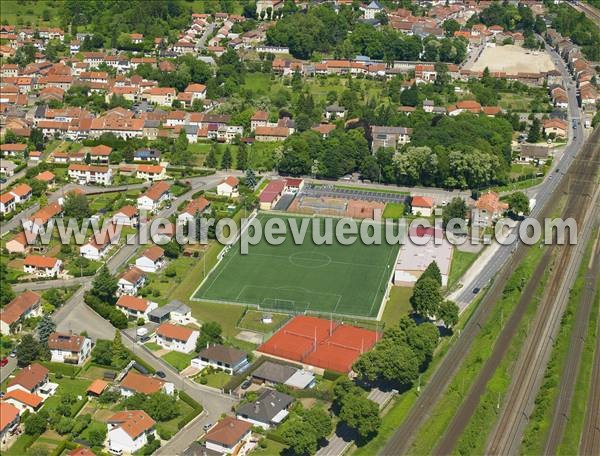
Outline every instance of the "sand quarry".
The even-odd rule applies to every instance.
[[[520,72],[529,73],[543,73],[553,70],[555,67],[549,55],[544,51],[535,51],[527,49],[514,45],[506,45],[494,47],[486,47],[479,58],[472,66],[469,70],[478,71],[483,71],[487,66],[491,72],[505,72],[509,74],[515,74]]]

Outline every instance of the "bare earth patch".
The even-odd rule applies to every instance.
[[[515,74],[520,72],[531,73],[541,73],[550,71],[555,68],[549,55],[544,51],[535,51],[527,49],[514,45],[504,45],[506,46],[486,47],[479,58],[470,69],[474,71],[482,71],[487,67],[492,72],[505,72],[509,74]]]

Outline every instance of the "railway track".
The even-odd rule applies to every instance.
[[[538,309],[528,337],[524,346],[525,354],[520,357],[510,390],[501,415],[501,419],[488,448],[490,454],[504,454],[515,453],[520,444],[520,437],[527,415],[523,415],[524,408],[520,404],[532,402],[531,392],[537,390],[543,369],[553,341],[549,338],[557,327],[569,290],[568,279],[573,278],[578,267],[573,267],[572,254],[575,249],[571,246],[552,245],[539,263],[517,306],[500,334],[492,352],[441,440],[435,450],[435,454],[448,454],[452,452],[460,436],[466,427],[485,390],[488,383],[502,360],[534,294],[538,282],[553,256],[555,263],[548,281],[549,285],[538,305]],[[597,155],[600,131],[595,131],[569,172],[567,182],[563,182],[551,200],[557,201],[561,194],[568,191],[569,195],[562,218],[574,217],[581,229],[589,204],[595,176],[595,169],[590,164],[590,160]],[[560,306],[554,305],[557,301],[564,305]]]
[[[592,375],[590,392],[588,398],[588,402],[580,446],[580,454],[587,456],[597,455],[600,454],[600,318],[597,324],[598,328],[596,335],[596,343],[593,372]],[[592,302],[595,298],[594,294],[591,298]],[[597,257],[595,262],[600,262]],[[596,275],[596,283],[598,279],[598,275]],[[600,305],[597,301],[594,305]]]
[[[570,417],[573,396],[575,391],[575,386],[580,368],[585,339],[588,329],[588,321],[593,307],[600,274],[600,232],[598,232],[593,248],[591,260],[586,273],[584,287],[580,300],[571,334],[568,351],[559,386],[559,393],[555,404],[552,422],[545,443],[544,455],[555,455],[563,437],[565,428]],[[600,356],[597,363],[600,364]],[[600,403],[596,408],[600,408]]]
[[[571,171],[569,182],[569,194],[563,217],[576,219],[578,226],[578,244],[574,246],[554,246],[558,250],[556,264],[552,271],[547,289],[539,305],[539,309],[534,320],[532,331],[527,339],[513,375],[513,381],[506,398],[496,426],[492,433],[488,442],[487,453],[502,455],[518,453],[524,428],[534,405],[534,400],[542,380],[546,365],[553,346],[553,338],[557,333],[562,315],[567,303],[570,289],[574,281],[600,208],[597,202],[600,193],[596,189],[597,172],[600,161],[600,130],[596,130],[584,148]]]
[[[583,13],[589,18],[596,23],[597,26],[600,27],[600,11],[590,5],[583,2],[573,2],[572,5],[575,9]]]

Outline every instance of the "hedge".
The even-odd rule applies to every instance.
[[[154,374],[156,371],[156,369],[146,362],[136,355],[135,356],[132,352],[128,350],[130,354],[131,358],[131,359],[135,361],[141,365],[151,373]]]
[[[203,412],[203,406],[197,402],[190,396],[184,391],[179,391],[179,399],[194,409],[183,417],[182,417],[178,423],[179,428],[181,429],[197,416]]]
[[[72,450],[76,448],[76,445],[66,440],[62,440],[52,451],[49,456],[60,456],[66,448],[67,449]]]
[[[344,375],[345,374],[334,371],[325,369],[323,374],[323,378],[327,380],[334,381]]]
[[[287,443],[283,438],[282,436],[272,431],[266,434],[266,438],[271,440],[282,444],[287,445]]]
[[[48,362],[44,361],[40,363],[45,367],[51,372],[55,374],[60,374],[64,376],[77,376],[80,372],[82,368],[74,365],[54,362]]]

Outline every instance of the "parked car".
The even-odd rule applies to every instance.
[[[203,428],[205,432],[209,430],[213,425],[212,423],[207,423],[205,424],[204,424]]]
[[[4,357],[0,362],[0,367],[3,367],[7,365],[9,360],[8,361],[8,357]]]
[[[165,378],[166,376],[165,372],[164,372],[160,370],[159,370],[155,372],[155,375],[161,378]]]
[[[241,388],[244,390],[248,389],[251,386],[252,382],[250,379],[246,379],[241,385]]]
[[[473,294],[475,294],[479,293],[480,289],[481,288],[477,287],[472,290]]]

